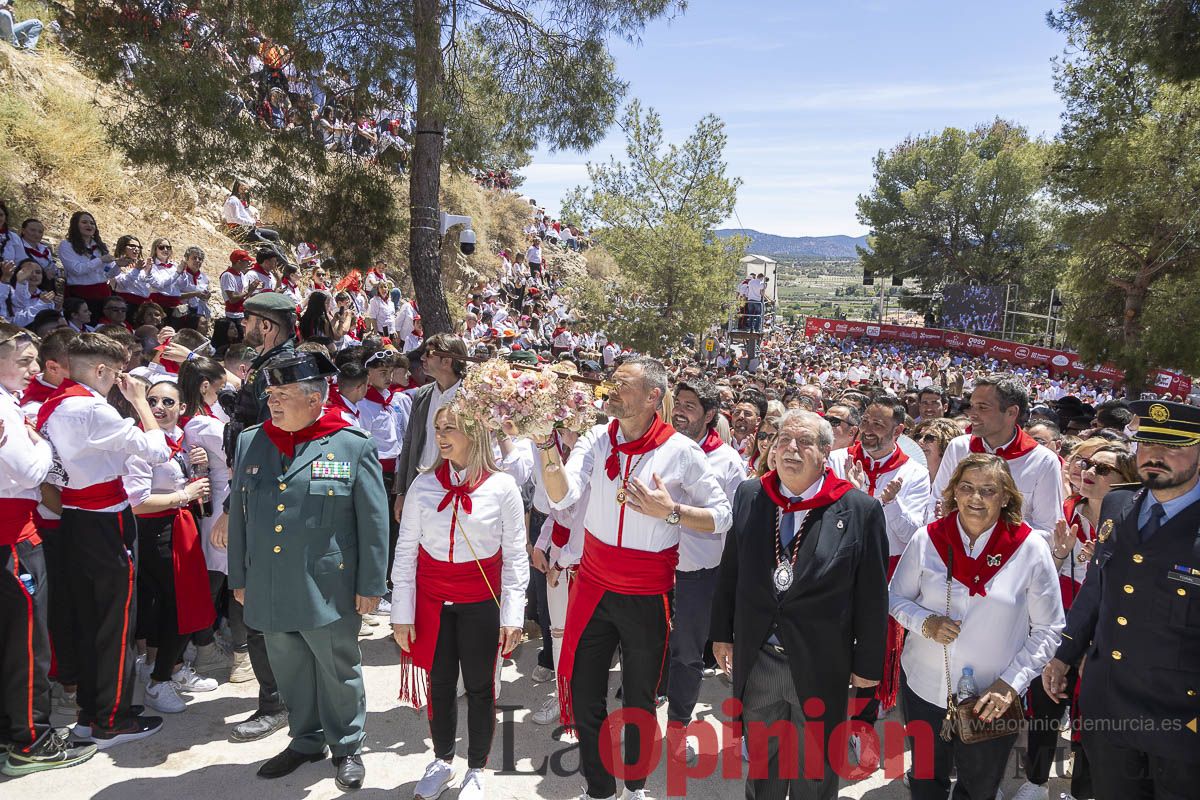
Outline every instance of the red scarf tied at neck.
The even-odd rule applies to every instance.
[[[900,468],[910,459],[897,445],[889,457],[883,461],[872,464],[872,459],[868,457],[863,448],[861,442],[856,442],[847,450],[854,461],[861,465],[868,480],[868,495],[875,496],[878,480],[881,476]]]
[[[271,441],[284,457],[293,458],[298,445],[332,434],[351,425],[342,416],[339,410],[331,408],[325,408],[322,415],[310,425],[300,430],[292,432],[282,430],[269,420],[263,424],[263,429]]]
[[[929,538],[943,561],[949,565],[953,553],[953,578],[967,588],[971,596],[986,596],[986,585],[1006,564],[1031,532],[1029,526],[1023,523],[1012,525],[1002,520],[998,522],[988,540],[986,547],[974,558],[967,555],[958,526],[958,513],[954,512],[928,525]]]
[[[766,494],[785,514],[825,507],[837,501],[854,487],[850,482],[838,477],[831,469],[827,468],[823,477],[822,487],[812,498],[805,500],[789,501],[781,490],[782,484],[777,472],[773,469],[762,476],[761,483]]]
[[[436,509],[441,512],[454,501],[456,508],[460,508],[464,513],[469,515],[472,511],[471,493],[480,486],[493,474],[485,470],[475,482],[465,482],[457,485],[452,482],[450,463],[444,460],[434,473],[446,493]]]
[[[1011,460],[1022,457],[1035,449],[1038,445],[1037,441],[1033,439],[1022,429],[1018,426],[1015,438],[1007,445],[994,451],[993,454],[1007,460]],[[974,453],[986,453],[983,438],[973,435],[969,444],[970,451]]]
[[[709,430],[706,437],[700,444],[702,451],[706,454],[710,454],[720,447],[723,442],[715,428]]]
[[[614,419],[609,425],[608,434],[611,450],[605,462],[606,474],[611,481],[616,479],[620,469],[619,455],[631,456],[644,454],[658,448],[668,440],[675,432],[673,427],[656,414],[648,430],[638,439],[620,444],[616,441],[619,428],[619,420]]]

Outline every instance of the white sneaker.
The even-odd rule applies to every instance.
[[[172,681],[179,690],[190,692],[206,692],[215,691],[218,687],[218,683],[215,679],[202,677],[190,666],[186,664],[172,675]]]
[[[390,602],[386,600],[380,600],[380,601],[374,615],[379,616],[390,616],[391,606]]]
[[[424,774],[414,790],[414,800],[436,800],[449,786],[454,777],[453,769],[449,763],[438,759],[436,759],[427,766]]]
[[[138,682],[147,684],[154,669],[154,663],[146,664],[146,657],[144,654],[138,656],[135,662],[135,671]]]
[[[534,723],[540,725],[545,725],[558,722],[560,718],[560,705],[556,694],[552,694],[544,702],[541,708],[532,714],[531,718]]]
[[[458,800],[484,800],[485,796],[484,784],[481,769],[469,769],[460,785],[460,791],[458,796]]]
[[[627,800],[651,800],[644,789],[638,789],[640,790],[627,791],[624,797]]]
[[[1027,781],[1018,790],[1014,796],[1014,800],[1048,800],[1049,796],[1049,791],[1048,786],[1044,785],[1039,786]]]
[[[861,743],[858,735],[850,735],[848,738],[848,759],[850,764],[855,766],[859,765],[861,756]]]
[[[538,664],[532,672],[531,677],[532,681],[536,684],[545,683],[555,679],[555,671]]]
[[[186,645],[182,658],[185,664],[191,664],[195,661],[197,654],[197,649],[194,643],[190,642]]]
[[[179,694],[173,682],[163,682],[159,683],[147,682],[144,703],[159,712],[168,713],[179,713],[185,710],[186,704]]]
[[[590,798],[592,797],[585,792],[581,794],[578,800],[597,800],[594,798]],[[607,798],[603,798],[599,800],[617,800],[617,796],[614,795]]]

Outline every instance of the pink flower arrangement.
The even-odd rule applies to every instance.
[[[558,426],[580,431],[585,430],[594,422],[595,412],[592,403],[592,391],[545,367],[534,369],[518,369],[502,360],[494,359],[472,368],[465,377],[454,401],[455,411],[472,425],[481,425],[490,431],[499,432],[506,421],[511,421],[521,436],[547,436]]]

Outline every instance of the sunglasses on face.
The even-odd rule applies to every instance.
[[[938,441],[938,437],[929,433],[926,433],[915,438],[918,443],[929,443]]]
[[[773,432],[759,431],[756,435],[757,441],[765,441],[773,439],[778,435]]]
[[[152,408],[157,407],[160,405],[165,409],[173,408],[177,405],[177,401],[172,398],[147,397],[147,404]]]
[[[173,249],[172,246],[168,245],[159,245],[158,250],[161,251],[170,251]]]
[[[836,427],[842,425],[847,424],[847,420],[838,417],[825,415],[825,418],[831,426]]]
[[[1082,457],[1080,457],[1075,460],[1077,466],[1081,471],[1094,470],[1098,477],[1106,477],[1115,472],[1116,468],[1111,466],[1092,461]]]

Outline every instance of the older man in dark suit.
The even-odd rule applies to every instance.
[[[733,677],[733,696],[740,700],[751,760],[745,796],[753,800],[781,800],[786,797],[825,800],[836,796],[837,779],[830,762],[830,734],[847,719],[848,687],[869,688],[882,678],[888,611],[886,578],[887,544],[885,517],[879,504],[825,467],[834,437],[830,424],[812,412],[791,409],[779,420],[779,432],[771,456],[774,469],[758,481],[744,481],[734,498],[734,523],[726,539],[712,611],[711,639],[718,664]],[[807,708],[821,729],[823,774],[805,775],[805,704],[819,699]],[[780,738],[765,735],[768,727],[781,720],[794,724],[797,748],[780,749]],[[842,760],[845,743],[832,757]]]

